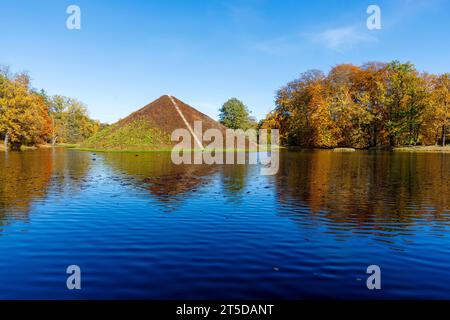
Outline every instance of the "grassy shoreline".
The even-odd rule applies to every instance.
[[[392,150],[398,152],[421,152],[440,153],[450,153],[450,146],[448,145],[444,147],[435,145],[433,146],[412,146],[396,147]]]
[[[132,149],[99,149],[91,148],[75,147],[71,149],[79,151],[91,152],[106,153],[140,153],[163,152],[172,152],[174,148],[160,149],[151,150],[139,149],[134,150]],[[232,152],[230,151],[239,152],[246,152],[244,151],[253,152],[264,151],[266,150],[248,149],[216,149],[215,152]],[[215,150],[209,149],[205,149],[203,150],[199,149],[187,149],[186,152],[211,152]],[[281,147],[277,149],[285,149]],[[183,150],[178,150],[181,151]]]
[[[156,149],[102,149],[82,147],[80,144],[72,144],[60,143],[55,146],[58,147],[80,151],[88,152],[109,153],[143,153],[166,152],[173,152],[171,147]],[[450,153],[450,145],[444,146],[446,147],[432,145],[434,146],[411,146],[395,147],[390,150],[394,152],[416,152],[439,153]],[[21,151],[53,148],[50,144],[45,145],[33,146],[22,146]],[[331,150],[337,152],[345,152],[364,151],[368,149],[358,150],[350,148],[337,148],[333,149],[318,149],[321,150]],[[240,152],[245,151],[256,152],[256,149],[244,150],[239,149],[235,150],[225,149],[218,149],[217,152],[226,152],[235,151]],[[284,150],[300,151],[303,150],[313,150],[309,149],[290,147],[280,147],[277,149]],[[3,144],[0,144],[0,152],[6,151]],[[197,152],[202,151],[199,149],[193,149],[188,151]],[[209,151],[208,149],[203,151]]]
[[[407,152],[417,152],[440,153],[450,153],[450,146],[440,147],[442,146],[411,146],[395,147],[391,149],[361,149],[345,148],[323,149],[294,148],[280,146],[277,150],[289,150],[293,151],[312,150],[330,150],[336,152],[345,152],[370,151],[376,150],[377,151]],[[112,153],[131,153],[135,152],[140,153],[163,152],[172,152],[173,148],[153,149],[155,150],[143,149],[99,149],[93,148],[73,147],[73,149],[80,151],[94,152],[105,153],[111,152]],[[255,149],[246,150],[244,149],[217,149],[216,152],[229,152],[233,151],[238,152],[248,151],[252,152],[256,152],[259,150]],[[191,149],[186,151],[195,152],[200,152],[203,150],[197,149]],[[206,152],[210,151],[212,150],[206,149],[202,151]]]
[[[169,149],[161,149],[149,150],[135,149],[137,150],[129,149],[98,149],[94,148],[78,147],[73,147],[69,148],[78,151],[86,152],[107,153],[144,153],[165,152],[170,152],[173,150]]]

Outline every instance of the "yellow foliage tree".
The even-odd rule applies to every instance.
[[[435,77],[433,83],[434,87],[433,94],[433,100],[435,112],[435,127],[437,139],[435,140],[437,144],[439,137],[443,146],[445,146],[446,142],[446,137],[448,133],[448,128],[450,121],[450,74],[446,73],[439,76]]]
[[[45,101],[43,97],[29,88],[29,79],[28,75],[23,73],[10,77],[4,73],[0,75],[0,133],[5,137],[5,146],[9,142],[12,149],[18,150],[23,145],[36,144],[45,142],[49,135],[51,130],[51,123]]]

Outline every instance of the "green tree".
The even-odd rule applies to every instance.
[[[419,133],[423,120],[423,115],[429,102],[429,96],[425,81],[419,75],[414,66],[410,63],[402,63],[395,61],[387,65],[386,89],[386,96],[385,123],[390,145],[418,144],[419,138]]]
[[[250,116],[250,112],[243,102],[235,98],[230,98],[221,108],[219,117],[221,125],[222,124],[228,128],[233,129],[241,129],[246,130],[250,128],[256,128],[257,124],[256,120]]]
[[[52,137],[52,142],[54,143],[58,142],[65,143],[79,143],[90,137],[98,131],[100,127],[99,122],[91,119],[88,114],[86,106],[82,103],[75,99],[58,95],[56,95],[49,99],[50,112],[53,124]]]

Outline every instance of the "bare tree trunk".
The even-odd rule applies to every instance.
[[[5,150],[8,150],[8,147],[9,135],[10,134],[6,133],[4,141],[4,144]]]
[[[446,126],[445,124],[442,128],[442,146],[444,147],[446,144]]]
[[[447,128],[449,118],[448,117],[448,100],[445,104],[445,116],[444,123],[442,129],[442,146],[445,147],[446,141],[446,126]]]
[[[53,114],[52,117],[52,146],[55,146],[57,137],[55,135],[55,122]]]

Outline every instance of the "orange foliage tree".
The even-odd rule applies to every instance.
[[[440,140],[445,144],[449,115],[449,74],[438,76],[419,73],[412,64],[394,61],[390,63],[370,62],[360,67],[349,64],[336,65],[326,76],[319,70],[308,71],[279,90],[276,97],[276,107],[261,124],[263,128],[279,128],[282,144],[325,148],[340,147],[364,148],[382,146],[430,144]]]

